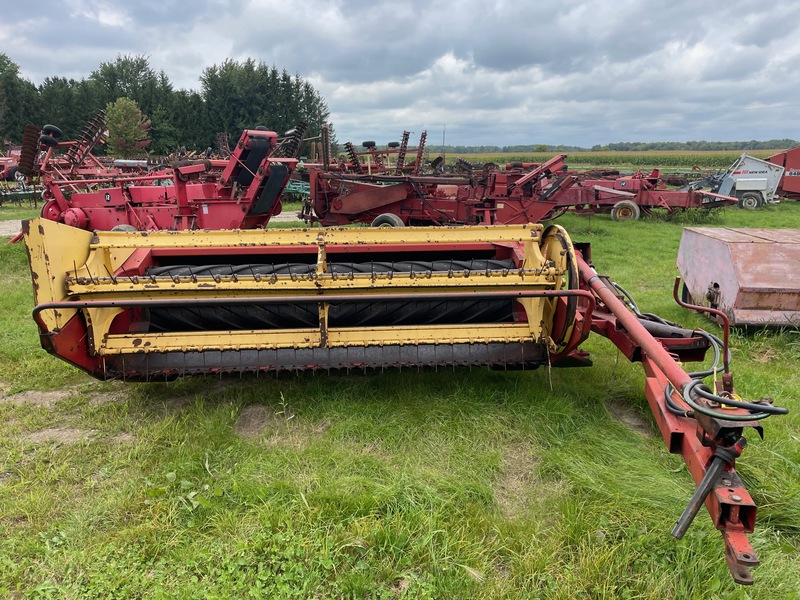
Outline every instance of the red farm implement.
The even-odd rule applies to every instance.
[[[310,198],[300,215],[305,220],[318,221],[323,225],[343,225],[356,222],[365,222],[380,226],[471,224],[520,224],[540,221],[550,211],[558,208],[560,199],[575,182],[575,177],[563,172],[565,155],[560,155],[527,171],[488,169],[462,177],[436,175],[370,174],[344,172],[338,169],[313,169],[310,173]]]
[[[568,190],[560,200],[560,214],[571,209],[580,214],[609,213],[614,220],[637,220],[640,215],[669,214],[692,208],[714,208],[736,204],[737,198],[708,191],[690,190],[670,190],[661,182],[658,169],[646,174],[640,171],[632,175],[597,179],[579,175],[579,183]]]
[[[353,169],[359,158],[355,155],[342,168],[320,165],[310,171],[310,197],[299,216],[305,220],[326,225],[342,225],[355,222],[365,222],[377,226],[467,224],[511,224],[551,220],[571,209],[581,214],[609,213],[614,220],[636,220],[641,214],[670,213],[691,208],[713,208],[737,203],[737,198],[709,191],[689,190],[668,190],[660,181],[657,169],[648,174],[640,172],[630,176],[597,178],[566,171],[566,155],[561,154],[544,163],[508,163],[502,171],[494,165],[476,167],[461,159],[457,164],[464,172],[464,176],[405,174],[402,168],[388,169],[370,162],[371,172],[362,166]]]
[[[769,157],[765,160],[785,168],[778,188],[778,194],[794,200],[800,200],[800,146],[798,146]]]
[[[280,213],[282,192],[298,161],[295,155],[302,140],[303,128],[280,140],[275,132],[262,129],[244,130],[228,160],[177,160],[170,168],[149,172],[139,161],[122,161],[108,167],[90,152],[102,135],[102,120],[99,116],[96,121],[89,124],[80,139],[74,142],[59,142],[60,131],[50,125],[41,131],[26,131],[27,155],[26,173],[40,175],[44,187],[42,217],[85,230],[143,230],[226,229],[263,227],[273,215]]]

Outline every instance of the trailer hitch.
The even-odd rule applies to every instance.
[[[723,538],[727,563],[734,581],[745,585],[754,583],[750,569],[760,563],[747,535],[755,530],[756,506],[735,470],[735,462],[747,444],[743,432],[745,427],[752,427],[763,437],[760,419],[789,412],[786,408],[773,406],[770,400],[744,401],[736,395],[729,366],[727,317],[718,311],[686,304],[677,297],[679,281],[675,282],[674,294],[678,303],[686,307],[713,313],[722,318],[724,341],[709,333],[698,330],[689,333],[705,339],[714,347],[716,358],[712,368],[696,373],[687,373],[668,350],[668,341],[657,327],[650,332],[637,318],[636,311],[619,298],[612,286],[578,255],[578,264],[582,283],[597,294],[599,301],[592,330],[607,337],[628,355],[629,359],[641,362],[647,376],[645,390],[648,402],[669,450],[682,456],[697,486],[687,506],[673,528],[672,535],[681,540],[703,504]],[[719,374],[720,362],[724,362],[721,380],[717,380],[713,391],[701,381],[706,377]],[[599,319],[606,309],[615,323],[614,327]]]
[[[708,496],[712,491],[726,468],[731,468],[735,460],[739,457],[747,444],[746,438],[740,437],[732,446],[720,446],[715,449],[711,463],[706,469],[705,475],[699,484],[686,507],[673,528],[671,534],[677,539],[682,539],[691,524]]]

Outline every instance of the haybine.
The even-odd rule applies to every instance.
[[[745,585],[752,582],[750,569],[760,561],[746,535],[754,530],[757,507],[735,471],[735,461],[746,445],[745,428],[761,432],[760,419],[787,412],[767,401],[749,402],[739,399],[734,389],[726,342],[702,330],[691,331],[642,312],[622,289],[593,269],[588,244],[574,245],[564,228],[539,224],[393,229],[280,229],[193,231],[86,231],[41,218],[22,223],[31,265],[36,304],[33,313],[44,349],[99,379],[164,380],[190,375],[292,371],[364,370],[407,367],[474,366],[515,369],[589,366],[590,358],[579,346],[593,332],[610,339],[628,359],[643,364],[647,400],[669,451],[682,455],[698,487],[672,533],[680,539],[703,504],[723,536],[726,557],[734,580]],[[715,361],[710,369],[688,374],[679,363],[702,360],[710,347]],[[713,389],[702,381],[715,374]]]

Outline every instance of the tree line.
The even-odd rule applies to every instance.
[[[304,120],[308,125],[307,137],[317,135],[330,116],[329,108],[317,90],[297,74],[292,75],[284,69],[251,59],[241,62],[230,60],[208,67],[201,73],[199,91],[176,89],[163,71],[155,72],[146,56],[119,55],[114,61],[101,63],[89,76],[79,80],[56,76],[48,77],[38,86],[20,76],[19,67],[4,53],[0,53],[0,139],[5,144],[20,143],[25,124],[32,123],[40,126],[48,123],[58,126],[67,140],[77,138],[90,118],[121,98],[127,98],[134,102],[149,122],[149,152],[158,155],[168,154],[181,147],[200,150],[216,146],[218,134],[225,132],[233,145],[243,130],[262,125],[281,134]]]

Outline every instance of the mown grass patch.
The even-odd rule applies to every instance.
[[[26,203],[7,203],[7,202],[0,205],[0,221],[11,220],[17,220],[33,218],[39,215],[41,211],[41,205],[34,207]]]
[[[734,332],[734,371],[737,388],[747,397],[772,396],[793,413],[765,421],[766,440],[753,436],[737,468],[760,508],[754,543],[762,560],[753,589],[740,589],[730,581],[720,537],[703,511],[680,543],[668,534],[694,488],[681,459],[666,452],[643,395],[644,373],[602,338],[591,338],[585,347],[596,362],[592,368],[506,372],[481,369],[232,378],[197,378],[157,384],[98,383],[42,352],[30,314],[33,299],[22,245],[0,247],[0,596],[100,598],[120,597],[517,598],[621,597],[626,598],[786,598],[800,590],[800,415],[797,334],[791,330]],[[645,309],[686,325],[718,331],[714,324],[675,305],[670,296],[682,223],[665,221],[612,222],[607,215],[559,218],[576,241],[591,241],[597,271],[613,276]],[[800,205],[786,203],[754,212],[724,209],[714,217],[718,226],[783,226],[800,221]]]

